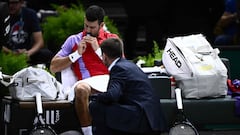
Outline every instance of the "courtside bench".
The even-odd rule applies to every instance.
[[[196,126],[198,130],[209,131],[214,131],[239,130],[239,135],[240,133],[240,116],[236,116],[236,99],[235,99],[230,96],[225,96],[227,97],[212,98],[200,99],[183,99],[183,107],[187,118]],[[173,95],[171,89],[171,81],[169,77],[159,76],[158,77],[150,78],[151,81],[155,91],[155,93],[160,99],[163,111],[165,115],[166,121],[169,128],[173,125],[176,117],[177,108],[176,99],[170,97]]]
[[[2,100],[1,113],[2,111],[1,122],[1,130],[0,134],[3,135],[29,135],[29,133],[33,127],[33,122],[36,115],[37,114],[35,101],[18,101],[13,99],[9,96],[5,96]],[[80,128],[78,120],[75,111],[74,107],[72,103],[66,100],[63,100],[59,101],[42,101],[43,105],[43,113],[46,124],[50,125],[56,132],[58,134],[59,134],[66,131],[73,130],[79,130]]]
[[[195,125],[198,130],[205,131],[209,131],[216,130],[220,131],[231,130],[239,130],[240,134],[240,118],[235,115],[235,99],[228,97],[224,97],[226,98],[206,99],[195,100],[193,99],[183,99],[185,113],[189,120]],[[35,106],[35,102],[17,101],[10,98],[12,97],[5,97],[2,101],[2,109],[3,113],[1,125],[3,129],[0,134],[3,135],[27,135],[33,126],[33,121],[35,117],[36,113]],[[61,133],[65,131],[72,130],[79,130],[79,124],[75,112],[74,107],[72,103],[64,100],[65,101],[51,101],[43,102],[44,114],[47,124],[50,124],[52,128],[56,130],[57,133]],[[160,99],[165,116],[167,123],[168,127],[170,128],[174,122],[176,115],[176,99]]]
[[[196,127],[199,130],[239,130],[239,134],[240,132],[240,116],[237,116],[235,112],[235,104],[236,100],[228,96],[223,98],[207,99],[183,99],[183,105],[186,116]],[[177,109],[176,106],[176,100],[174,99],[161,99],[162,106],[168,126],[171,127],[174,123],[176,116]]]

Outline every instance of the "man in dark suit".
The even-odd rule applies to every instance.
[[[108,68],[110,72],[110,78],[107,91],[108,92],[100,93],[92,97],[92,101],[89,106],[90,112],[93,122],[93,133],[96,135],[101,135],[105,134],[108,135],[115,134],[113,135],[134,134],[149,134],[147,135],[155,134],[159,134],[165,127],[164,119],[160,104],[160,100],[154,95],[152,86],[146,74],[138,67],[133,63],[129,61],[122,57],[123,51],[123,45],[122,41],[118,38],[110,38],[102,42],[101,46],[102,52],[102,58],[104,63]]]

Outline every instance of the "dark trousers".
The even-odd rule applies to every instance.
[[[100,103],[96,101],[92,101],[89,105],[90,115],[91,113],[92,118],[93,134],[96,135],[158,135],[161,133],[159,132],[153,132],[151,131],[147,133],[130,133],[117,130],[113,129],[108,127],[105,120],[106,116],[106,113],[105,113],[107,105]],[[143,126],[148,126],[150,130],[150,126],[148,124]],[[147,123],[146,121],[145,123]]]

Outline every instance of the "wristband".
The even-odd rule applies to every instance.
[[[78,51],[76,51],[72,53],[69,55],[69,58],[71,61],[73,63],[81,57],[82,55],[79,54]]]

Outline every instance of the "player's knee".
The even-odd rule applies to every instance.
[[[84,85],[80,85],[80,84],[76,86],[75,89],[75,96],[78,98],[85,98],[89,96],[91,92],[91,88],[90,90],[89,87]]]

